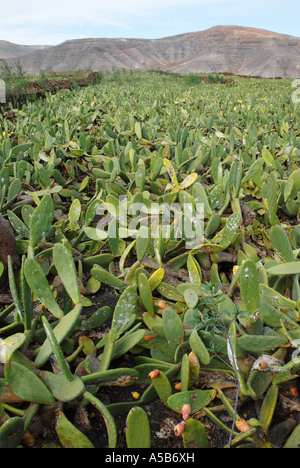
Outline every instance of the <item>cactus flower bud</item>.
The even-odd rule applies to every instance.
[[[154,339],[154,335],[145,335],[143,339],[145,342],[152,341],[150,340]]]
[[[184,404],[181,411],[183,418],[183,419],[185,422],[188,418],[190,414],[191,410],[191,406],[188,404]]]
[[[244,433],[249,431],[250,429],[251,431],[251,427],[247,421],[243,419],[237,419],[236,422],[236,426],[240,432]]]
[[[167,307],[167,305],[165,301],[164,300],[160,300],[157,302],[157,306],[161,309],[166,309]]]
[[[176,436],[180,436],[184,431],[185,423],[185,421],[181,421],[180,423],[175,426],[174,431],[174,432]]]
[[[158,370],[153,370],[155,371],[151,371],[148,375],[148,376],[151,380],[156,378],[160,373],[160,371]]]

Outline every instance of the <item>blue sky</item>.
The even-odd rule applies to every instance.
[[[89,37],[105,37],[148,38],[153,39],[185,33],[204,30],[216,25],[237,25],[264,29],[300,37],[300,4],[299,0],[155,0],[53,0],[43,3],[39,0],[13,0],[0,6],[1,23],[0,30],[0,39],[21,44],[43,44],[56,45],[68,39],[77,39]]]

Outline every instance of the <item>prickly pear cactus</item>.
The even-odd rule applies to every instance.
[[[127,448],[150,448],[151,439],[150,428],[148,417],[144,409],[137,407],[133,407],[128,414],[126,421],[126,427],[125,431],[126,437]]]

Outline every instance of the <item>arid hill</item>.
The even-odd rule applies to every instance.
[[[30,54],[38,50],[43,50],[49,46],[44,46],[36,45],[38,46],[30,45],[20,45],[12,43],[8,41],[6,41],[0,40],[0,60],[4,60],[13,58],[17,59],[24,56],[25,55]]]
[[[204,31],[153,40],[143,39],[90,39],[68,40],[59,45],[46,48],[29,53],[20,57],[21,65],[26,72],[37,74],[41,70],[51,69],[56,72],[83,70],[101,71],[105,72],[120,69],[146,70],[151,68],[182,73],[231,73],[239,75],[289,78],[295,78],[300,77],[300,38],[259,29],[234,26],[217,26]],[[13,64],[15,60],[9,59],[9,64]]]

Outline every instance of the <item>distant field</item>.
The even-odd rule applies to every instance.
[[[12,304],[0,310],[0,362],[5,371],[0,381],[0,410],[17,415],[15,420],[0,418],[0,446],[28,446],[24,423],[34,438],[33,446],[129,447],[162,447],[166,440],[156,435],[171,418],[173,424],[168,440],[168,447],[244,446],[265,447],[299,446],[300,426],[296,423],[299,405],[295,380],[299,373],[298,344],[300,333],[299,259],[300,245],[300,114],[297,85],[290,80],[249,79],[236,76],[121,72],[98,75],[98,83],[45,93],[44,97],[18,106],[8,103],[0,114],[0,212],[12,225],[16,238],[16,252],[22,260],[19,285],[14,280],[13,264],[0,263],[3,293],[12,294]],[[45,441],[29,423],[26,414],[40,419],[49,432]],[[82,406],[91,426],[79,424],[74,410]],[[51,423],[38,408],[55,404]],[[278,424],[284,424],[286,436],[278,438]],[[280,403],[287,394],[290,402],[286,412]],[[58,326],[56,340],[51,334],[51,325]],[[9,287],[5,281],[8,267]]]

